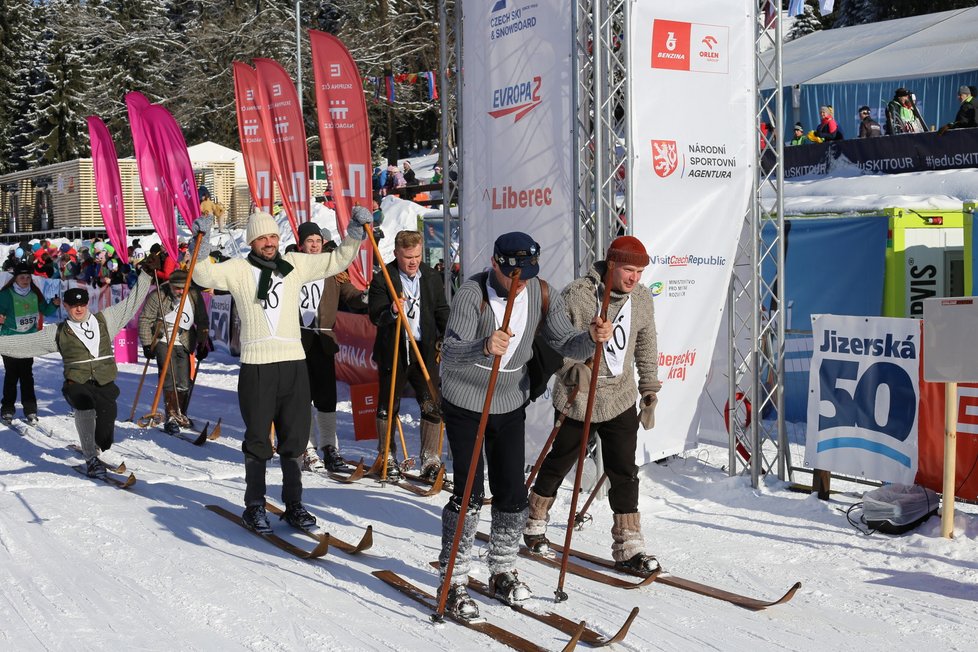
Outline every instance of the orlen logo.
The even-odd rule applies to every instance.
[[[651,140],[652,152],[652,163],[655,173],[660,177],[664,178],[669,176],[674,173],[679,166],[679,155],[677,143],[673,140]]]
[[[540,96],[542,81],[541,76],[534,76],[532,79],[493,90],[492,109],[487,113],[496,119],[514,114],[514,124],[543,102]]]
[[[653,25],[651,67],[658,68],[680,70],[690,70],[690,38],[691,24],[687,22],[672,21],[655,19]]]
[[[711,51],[715,48],[714,47],[718,42],[716,38],[711,35],[707,35],[707,36],[703,38],[701,42]]]

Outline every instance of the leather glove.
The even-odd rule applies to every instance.
[[[569,389],[577,387],[579,391],[583,389],[586,391],[590,383],[591,368],[584,363],[573,361],[568,361],[558,372],[558,376],[562,379],[562,383]]]
[[[355,206],[352,211],[351,218],[347,231],[347,236],[352,237],[358,240],[362,240],[366,239],[365,226],[373,223],[373,216],[371,212],[362,206]]]
[[[191,227],[191,245],[188,251],[192,257],[194,254],[194,246],[197,234],[203,234],[200,244],[200,249],[197,253],[198,260],[209,256],[211,251],[210,232],[213,227],[214,219],[212,215],[206,215],[195,220]]]
[[[153,347],[147,345],[142,347],[143,349],[144,356],[148,359],[155,357],[154,354]]]
[[[641,424],[644,429],[649,430],[654,427],[654,413],[657,402],[657,394],[653,392],[648,392],[643,394],[640,404],[640,412],[639,419]]]
[[[198,342],[195,351],[195,355],[198,362],[202,361],[207,358],[209,353],[212,349],[210,341],[208,337],[205,337]]]

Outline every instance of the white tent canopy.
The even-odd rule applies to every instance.
[[[785,44],[783,48],[783,85],[787,86],[890,79],[907,79],[978,70],[978,50],[975,46],[975,36],[978,32],[978,7],[968,8],[836,29],[817,31]],[[769,52],[767,64],[774,53]]]

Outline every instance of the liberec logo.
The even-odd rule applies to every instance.
[[[679,166],[679,155],[677,142],[673,140],[651,140],[652,152],[652,161],[653,169],[658,176],[664,178],[669,176],[674,173]]]
[[[653,23],[653,28],[650,64],[652,68],[699,72],[728,73],[728,39],[729,28],[724,26],[655,19]]]
[[[496,119],[514,114],[514,123],[519,121],[535,108],[542,103],[540,92],[543,79],[539,76],[535,76],[529,80],[493,90],[492,109],[487,113]]]

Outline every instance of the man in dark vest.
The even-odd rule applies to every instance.
[[[59,324],[52,324],[35,333],[0,338],[0,354],[17,358],[37,357],[58,351],[63,358],[65,381],[62,388],[65,399],[75,412],[75,423],[89,476],[105,476],[107,470],[97,456],[112,447],[119,389],[115,383],[117,372],[113,347],[114,336],[135,316],[152,286],[152,278],[158,266],[157,258],[146,258],[138,282],[125,300],[97,313],[91,313],[88,308],[89,296],[87,289],[76,287],[65,291],[62,301],[69,317]]]

